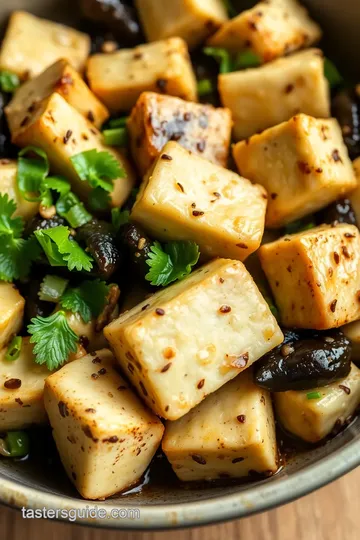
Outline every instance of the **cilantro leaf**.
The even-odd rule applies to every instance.
[[[17,181],[18,187],[21,194],[24,199],[31,202],[36,202],[41,200],[41,192],[43,183],[49,172],[49,163],[46,153],[40,148],[33,146],[27,146],[19,152],[18,162]],[[35,158],[26,157],[29,153],[38,156]]]
[[[217,47],[205,47],[203,50],[204,54],[212,57],[219,62],[220,68],[220,73],[228,73],[233,71],[233,63],[231,55],[226,49]]]
[[[129,222],[130,212],[127,210],[121,211],[120,208],[113,208],[111,212],[112,224],[116,232],[118,232],[121,226]]]
[[[107,303],[107,296],[109,292],[109,287],[104,281],[96,280],[91,281],[85,281],[79,286],[75,288],[68,288],[63,295],[60,302],[63,308],[74,313],[79,313],[84,322],[87,323],[90,321],[92,316],[98,317]]]
[[[9,198],[7,194],[0,194],[0,235],[10,235],[16,238],[20,237],[22,233],[24,228],[24,224],[22,218],[20,217],[13,218],[12,216],[15,212],[17,207],[15,201]]]
[[[75,353],[77,349],[77,344],[79,339],[75,332],[69,327],[64,311],[59,311],[48,317],[38,317],[31,319],[31,323],[27,329],[29,334],[31,335],[30,342],[35,344],[34,350],[35,358],[35,362],[39,364],[46,364],[48,369],[51,371],[60,367],[67,360],[70,353]]]
[[[70,158],[75,169],[81,180],[86,181],[95,190],[97,190],[96,196],[91,197],[90,202],[95,203],[96,207],[99,208],[99,204],[108,206],[108,197],[101,195],[101,191],[111,192],[113,188],[113,180],[126,176],[126,172],[120,165],[116,158],[111,153],[104,151],[100,151],[93,149],[75,155]]]
[[[150,269],[148,273],[145,277],[152,285],[159,286],[165,286],[176,280],[181,279],[192,272],[192,268],[198,261],[200,253],[196,243],[188,241],[176,241],[166,244],[163,249],[160,243],[155,241],[151,248],[151,251],[146,262]]]
[[[45,230],[39,230],[34,233],[45,253],[51,266],[67,266],[70,271],[75,269],[79,271],[83,270],[90,271],[92,267],[92,259],[80,246],[75,240],[69,240],[70,231],[68,227],[62,226],[58,226],[53,228]]]
[[[14,73],[5,70],[1,70],[3,71],[0,71],[0,90],[7,93],[13,93],[20,85],[20,80],[18,76]]]

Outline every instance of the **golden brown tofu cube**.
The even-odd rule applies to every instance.
[[[92,189],[88,183],[80,179],[70,159],[73,156],[85,151],[94,149],[111,153],[126,172],[126,177],[114,180],[113,190],[110,194],[112,207],[119,207],[125,202],[135,184],[135,177],[129,162],[119,151],[105,145],[102,134],[58,93],[53,93],[49,98],[37,104],[31,112],[25,111],[23,119],[18,130],[11,133],[14,144],[24,147],[30,145],[38,146],[47,153],[52,169],[56,172],[66,177],[71,181],[73,189],[81,198],[86,199]]]
[[[157,157],[166,143],[171,140],[175,140],[185,148],[220,166],[227,166],[232,125],[231,114],[229,110],[185,101],[171,96],[166,96],[151,92],[145,92],[140,97],[132,111],[128,124],[132,154],[141,175],[144,175]]]
[[[287,327],[305,328],[322,330],[338,327],[360,318],[360,234],[358,228],[353,225],[342,224],[337,226],[324,225],[307,231],[285,236],[274,242],[261,246],[258,252],[262,267],[270,284],[275,300],[280,312],[282,324]]]
[[[86,118],[90,120],[98,129],[110,115],[106,108],[91,91],[85,83],[77,71],[69,64],[67,60],[61,59],[33,79],[23,84],[18,90],[9,104],[6,108],[7,118],[11,132],[15,132],[19,129],[24,117],[24,112],[30,110],[44,99],[48,98],[55,92],[59,93],[65,100]]]
[[[97,54],[89,58],[87,69],[87,75],[91,89],[112,112],[123,111],[130,111],[143,91],[152,91],[175,96],[191,101],[197,101],[197,84],[190,60],[186,43],[181,39],[176,37],[165,40],[139,46],[133,49],[123,49],[111,54]]]
[[[23,79],[31,78],[39,74],[57,60],[64,57],[77,71],[83,71],[90,51],[90,39],[88,35],[68,27],[48,20],[42,19],[23,11],[15,11],[11,16],[5,37],[0,50],[0,69],[7,70],[15,73]]]
[[[305,8],[300,5],[297,0],[273,0],[269,2],[260,2],[250,9],[243,12],[223,25],[208,41],[210,45],[227,49],[234,52],[250,49],[261,58],[263,62],[267,62],[301,48],[310,46],[321,38],[321,29],[315,22],[311,20]]]
[[[5,195],[5,194],[17,204],[17,208],[13,216],[20,216],[26,221],[30,220],[37,212],[39,207],[39,203],[26,201],[22,196],[18,188],[17,179],[17,165],[16,160],[0,159],[0,194]]]
[[[344,144],[340,127],[336,119],[318,119],[302,114],[237,144],[233,148],[234,158],[241,175],[264,186],[269,193],[266,226],[270,228],[277,228],[322,208],[356,187],[356,180],[351,162]]]
[[[131,220],[140,225],[156,238],[163,240],[191,240],[199,244],[202,255],[209,257],[225,257],[244,260],[259,247],[263,235],[267,198],[265,191],[261,186],[257,185],[231,171],[213,164],[183,148],[177,142],[168,142],[144,180],[131,214]]]
[[[188,44],[191,49],[200,44],[224,22],[228,20],[226,9],[223,0],[136,0],[137,9],[148,40],[153,41],[164,39],[169,37],[178,36],[184,39]]]
[[[16,287],[11,283],[7,283],[3,281],[0,281],[0,349],[6,346],[13,336],[15,336],[21,328],[23,323],[23,318],[25,303],[25,299],[20,294]]]
[[[219,75],[219,91],[223,105],[229,108],[232,113],[234,121],[234,135],[236,140],[244,139],[289,119],[300,112],[319,118],[326,118],[330,116],[329,84],[324,74],[324,61],[322,52],[317,49],[309,49],[271,62],[260,67]]]

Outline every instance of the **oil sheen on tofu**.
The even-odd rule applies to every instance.
[[[321,388],[317,388],[312,391],[296,391],[278,392],[274,394],[276,412],[280,422],[287,431],[310,443],[315,443],[320,441],[331,433],[334,428],[338,429],[350,419],[360,403],[360,370],[352,363],[351,371],[346,378]],[[312,399],[308,399],[313,393],[320,396]]]
[[[187,278],[155,294],[125,314],[105,328],[105,335],[121,366],[146,403],[157,415],[174,421],[184,415],[208,395],[236,376],[283,340],[283,335],[274,317],[250,275],[241,262],[222,259],[217,259],[194,272]]]
[[[185,481],[196,481],[243,477],[255,472],[265,474],[276,473],[278,466],[278,459],[274,417],[270,394],[253,383],[251,368],[224,386],[180,419],[174,422],[167,421],[162,447],[178,478]]]
[[[218,256],[243,260],[259,247],[263,235],[267,196],[265,190],[233,172],[218,166],[188,151],[175,142],[168,142],[144,180],[131,214],[131,220],[138,224],[156,238],[164,240],[192,240],[199,244],[202,256],[214,257]]]
[[[259,253],[261,264],[269,282],[277,305],[280,311],[281,321],[285,327],[305,328],[322,330],[338,327],[360,318],[360,234],[358,228],[353,225],[341,224],[336,226],[325,225],[292,235],[288,235],[261,247]]]
[[[83,497],[90,499],[102,499],[127,488],[138,482],[151,460],[161,441],[164,429],[159,419],[146,409],[114,367],[115,362],[112,353],[105,349],[93,355],[89,355],[67,365],[47,379],[44,398],[45,406],[53,431],[53,435],[64,467],[69,477]]]

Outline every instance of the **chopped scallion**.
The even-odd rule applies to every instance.
[[[20,85],[20,81],[18,76],[14,73],[7,71],[3,70],[5,71],[0,71],[0,89],[4,92],[9,93],[13,93]]]
[[[18,336],[15,336],[9,345],[6,353],[5,358],[8,361],[14,361],[18,359],[20,355],[21,351],[22,343],[22,337]]]
[[[316,399],[320,399],[321,397],[321,393],[319,392],[310,392],[308,393],[307,394],[307,399],[309,400]]]
[[[42,301],[57,303],[60,299],[65,291],[68,284],[68,280],[54,275],[46,275],[40,286],[39,297]]]
[[[255,53],[249,50],[242,52],[237,55],[234,66],[235,70],[239,70],[248,68],[257,67],[262,64],[261,58]]]
[[[120,128],[110,129],[104,130],[103,133],[106,145],[113,146],[126,147],[128,140],[127,127],[118,127]]]
[[[201,96],[207,95],[213,92],[214,89],[212,81],[209,79],[203,79],[199,81],[198,82],[197,87],[198,95]]]
[[[127,123],[128,117],[121,117],[119,118],[111,119],[108,123],[109,127],[112,129],[121,127],[125,127]]]
[[[23,431],[11,431],[6,434],[4,441],[8,451],[9,451],[9,457],[22,457],[26,456],[29,452],[30,443],[28,434]]]
[[[218,61],[220,66],[220,73],[228,73],[233,71],[233,64],[232,59],[230,54],[227,50],[223,48],[211,47],[205,47],[203,50],[204,54],[212,57]]]

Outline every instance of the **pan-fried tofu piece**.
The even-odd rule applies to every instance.
[[[233,172],[213,164],[181,147],[178,143],[170,142],[165,145],[161,154],[144,180],[131,214],[131,220],[139,224],[156,238],[164,240],[192,240],[199,244],[202,255],[210,257],[220,256],[243,260],[259,247],[263,233],[267,198],[265,190]]]
[[[173,421],[184,415],[207,396],[244,370],[283,340],[283,335],[266,302],[261,295],[252,278],[241,262],[222,259],[217,259],[192,273],[189,277],[155,294],[117,319],[104,329],[105,336],[109,342],[120,364],[147,404],[156,414]]]
[[[360,361],[360,321],[355,321],[348,324],[341,328],[346,337],[351,341],[351,357],[354,362],[358,365]]]
[[[47,424],[47,418],[43,402],[43,398],[44,382],[49,373],[48,369],[43,365],[36,364],[34,359],[33,350],[33,346],[30,342],[30,338],[23,338],[20,355],[17,360],[9,361],[5,359],[7,348],[3,348],[0,352],[0,425],[2,431],[22,429],[25,429],[33,425]]]
[[[12,139],[15,144],[23,147],[31,145],[40,147],[47,153],[52,169],[70,180],[74,191],[81,197],[86,199],[92,189],[87,182],[80,179],[70,160],[72,156],[85,151],[94,149],[108,152],[114,156],[126,173],[127,177],[114,180],[114,186],[111,195],[111,206],[118,207],[125,202],[135,184],[135,177],[129,162],[119,151],[105,145],[101,133],[59,94],[55,92],[47,99],[39,103],[31,112],[25,111],[20,127],[17,131],[12,132]]]
[[[356,220],[359,226],[360,226],[360,158],[357,158],[353,163],[357,184],[357,186],[355,190],[351,193],[349,198],[353,209],[355,214]]]
[[[111,352],[105,349],[66,365],[46,380],[44,398],[45,407],[53,430],[53,435],[64,467],[70,479],[84,498],[91,499],[101,499],[123,490],[138,482],[149,464],[161,441],[164,429],[160,420],[144,407],[115,368],[115,361]]]
[[[256,53],[263,61],[267,62],[296,50],[312,45],[321,38],[321,29],[315,22],[311,20],[305,8],[300,5],[297,0],[272,0],[268,2],[260,2],[251,9],[244,11],[234,18],[225,23],[208,41],[210,45],[227,49],[233,52],[249,49]]]
[[[157,157],[166,143],[171,140],[175,140],[182,146],[218,165],[226,167],[228,158],[232,126],[232,120],[230,110],[222,108],[214,108],[213,106],[188,102],[180,99],[151,92],[143,92],[132,111],[128,124],[132,154],[141,175],[144,175]]]
[[[89,351],[93,351],[102,349],[107,347],[107,343],[103,333],[103,331],[97,332],[96,329],[96,319],[92,319],[87,323],[85,323],[78,312],[74,313],[66,311],[66,315],[67,321],[72,330],[81,338],[80,341],[85,341],[86,347]]]
[[[87,76],[91,89],[112,112],[129,111],[135,104],[142,92],[151,91],[176,96],[189,101],[197,101],[197,83],[192,67],[186,43],[180,38],[175,37],[169,39],[139,46],[132,49],[123,49],[111,54],[97,54],[89,58],[87,69]]]
[[[225,4],[222,0],[170,0],[136,0],[137,9],[148,40],[153,41],[164,39],[175,36],[181,37],[188,43],[189,47],[193,48],[202,43],[210,34],[215,32],[221,24],[228,20]]]
[[[7,118],[11,132],[16,132],[20,129],[24,116],[25,111],[30,111],[42,101],[48,98],[55,92],[59,93],[67,102],[81,113],[86,118],[90,120],[96,127],[100,128],[104,121],[109,117],[109,113],[106,108],[91,91],[85,83],[77,71],[65,59],[60,59],[39,75],[33,79],[23,84],[18,90],[9,104],[6,108]]]
[[[326,225],[292,235],[287,235],[274,242],[261,246],[258,252],[262,266],[270,284],[277,305],[280,311],[282,324],[287,327],[305,328],[322,330],[338,327],[360,318],[360,234],[358,228],[353,225],[342,224],[335,227]]]
[[[22,326],[24,313],[25,301],[23,297],[20,294],[17,288],[13,284],[0,281],[0,349],[6,346],[12,337],[16,335]]]
[[[77,71],[82,71],[90,51],[90,39],[88,35],[68,27],[48,20],[42,19],[23,11],[15,11],[11,16],[5,37],[0,50],[0,69],[13,72],[23,79],[31,78],[39,74],[57,60],[64,57]]]
[[[14,200],[17,206],[17,208],[14,214],[15,217],[20,216],[26,221],[30,220],[38,211],[39,204],[27,201],[21,196],[17,183],[17,164],[15,160],[0,159],[0,193],[3,195],[7,194],[10,199]]]
[[[317,388],[313,390],[278,392],[274,394],[276,412],[279,420],[286,430],[308,442],[313,443],[318,442],[331,433],[334,428],[338,429],[343,425],[347,423],[360,403],[360,371],[353,363],[348,376],[344,379],[331,384],[325,387]]]
[[[300,114],[281,124],[252,137],[248,140],[237,143],[232,150],[240,174],[264,186],[269,194],[266,221],[266,227],[277,228],[323,208],[346,193],[355,189],[357,184],[351,161],[343,140],[340,126],[335,119],[316,119],[310,116]]]
[[[223,105],[231,110],[234,121],[234,135],[237,140],[243,139],[289,119],[300,112],[319,118],[325,118],[330,116],[329,86],[324,73],[324,64],[322,52],[317,49],[311,49],[283,58],[257,68],[223,74],[219,75],[219,91]]]
[[[163,450],[180,480],[187,481],[215,480],[215,479],[244,477],[255,472],[266,474],[275,473],[278,469],[276,436],[274,418],[270,394],[253,383],[251,368],[240,375],[207,398],[203,402],[177,421],[166,423],[165,433],[162,445]]]

